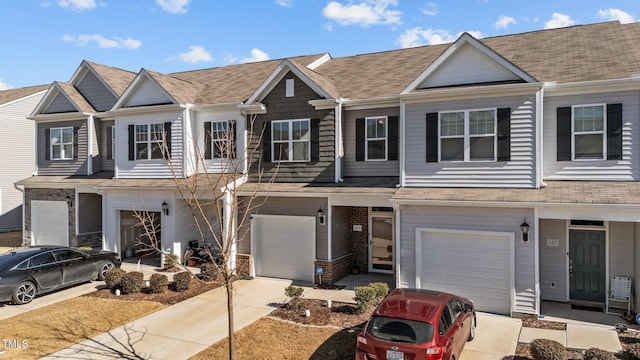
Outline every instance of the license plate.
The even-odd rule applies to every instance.
[[[404,353],[402,352],[391,350],[387,350],[386,353],[386,359],[389,360],[403,360],[404,358]]]

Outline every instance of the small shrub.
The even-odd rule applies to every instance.
[[[112,289],[112,290],[120,287],[122,282],[122,278],[126,275],[126,271],[120,268],[115,268],[109,272],[105,275],[105,283],[107,287],[107,288]]]
[[[531,354],[534,360],[564,360],[565,356],[565,349],[563,345],[556,341],[548,339],[534,339],[530,344],[530,348]]]
[[[628,346],[625,350],[626,355],[628,360],[640,360],[640,343],[635,343],[628,345]]]
[[[285,290],[285,294],[290,300],[287,307],[294,309],[299,309],[303,307],[303,302],[301,297],[302,297],[305,288],[289,285]]]
[[[218,268],[216,264],[212,263],[205,263],[207,264],[203,264],[200,268],[200,272],[202,279],[207,280],[215,280],[217,277],[218,272]]]
[[[152,274],[149,281],[149,288],[152,293],[163,293],[167,291],[168,289],[168,278],[166,275],[162,274]]]
[[[140,292],[142,289],[144,278],[144,276],[142,272],[134,271],[127,273],[123,276],[121,286],[123,294],[131,294]]]
[[[369,286],[360,286],[354,288],[355,294],[355,299],[357,303],[359,312],[362,313],[368,310],[374,303],[376,299],[376,291],[373,287]]]
[[[375,303],[378,303],[388,295],[389,291],[389,287],[387,283],[380,282],[376,282],[374,283],[370,283],[369,286],[374,289],[375,293]]]
[[[616,359],[614,354],[610,352],[601,349],[595,348],[591,348],[587,350],[586,351],[584,359],[587,360],[614,360]]]
[[[176,273],[173,278],[175,286],[176,291],[178,292],[182,292],[188,290],[190,286],[191,278],[191,273],[187,271],[183,271],[183,272]]]
[[[177,255],[170,253],[171,254],[166,254],[164,258],[164,269],[170,269],[177,265],[178,264],[178,260]]]

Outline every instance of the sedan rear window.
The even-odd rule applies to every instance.
[[[431,341],[433,337],[433,325],[429,323],[417,321],[379,316],[374,316],[369,323],[366,331],[374,337],[380,339],[389,341],[400,342],[415,344],[422,344]]]

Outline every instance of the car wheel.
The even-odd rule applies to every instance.
[[[470,331],[467,341],[471,341],[474,339],[475,335],[476,325],[476,321],[475,316],[472,316]]]
[[[12,302],[17,305],[26,304],[32,301],[36,294],[36,287],[31,281],[25,281],[18,284],[14,289],[12,295]]]
[[[115,268],[115,264],[111,261],[107,261],[101,265],[100,269],[98,273],[98,280],[104,280],[106,276],[106,274],[113,270]]]

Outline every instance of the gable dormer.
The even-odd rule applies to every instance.
[[[76,88],[89,103],[98,111],[108,111],[115,103],[126,87],[136,75],[131,72],[91,62],[84,60],[70,79],[69,83]]]
[[[113,108],[115,109],[122,108],[131,108],[143,106],[163,105],[179,103],[178,101],[172,97],[168,90],[162,87],[161,85],[148,70],[142,69],[126,90],[120,99],[116,103]]]
[[[532,83],[538,81],[477,39],[465,32],[432,63],[406,88],[401,92],[404,94],[423,89],[437,88],[470,85],[483,85],[517,83]]]
[[[39,115],[70,113],[90,114],[95,113],[95,110],[77,90],[68,83],[54,82],[47,91],[42,99],[31,114],[32,117]]]

